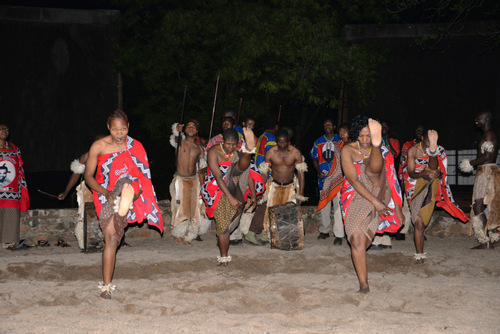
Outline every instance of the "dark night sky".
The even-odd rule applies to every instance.
[[[2,118],[12,129],[11,140],[21,147],[27,173],[43,172],[44,183],[31,182],[31,194],[38,185],[54,193],[60,192],[69,176],[68,165],[75,158],[86,151],[95,135],[105,131],[105,117],[117,105],[116,74],[111,66],[113,57],[110,37],[104,28],[87,25],[67,25],[8,22],[0,20],[3,50],[0,54],[0,71],[4,79],[0,84],[0,105],[2,109]],[[423,50],[415,45],[412,39],[391,39],[385,41],[390,49],[389,62],[380,68],[376,98],[363,110],[349,109],[350,113],[366,112],[391,122],[394,133],[403,141],[409,139],[415,126],[420,123],[437,129],[441,133],[440,141],[447,149],[472,148],[478,134],[473,125],[474,114],[479,110],[490,109],[500,120],[500,49],[490,53],[482,52],[481,41],[473,38],[462,38],[454,41],[453,46],[443,54]],[[171,175],[165,171],[165,157],[173,153],[165,142],[154,148],[151,142],[147,148],[155,181],[161,180],[162,189],[156,189],[160,199],[168,197],[168,185]],[[26,5],[75,8],[98,9],[100,1],[15,1],[16,5]],[[319,116],[318,123],[312,128],[302,152],[306,157],[313,140],[322,132]],[[131,124],[130,134],[146,143],[148,139]],[[44,173],[64,170],[52,178]],[[308,178],[314,180],[313,172]]]

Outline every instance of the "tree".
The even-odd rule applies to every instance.
[[[216,76],[221,76],[217,108],[236,107],[240,98],[244,101],[242,114],[250,113],[260,119],[272,112],[277,114],[278,106],[283,105],[288,117],[298,122],[301,113],[322,109],[334,110],[339,104],[338,96],[342,81],[347,81],[362,103],[366,102],[372,95],[378,66],[384,60],[376,44],[348,44],[340,39],[340,30],[343,20],[339,19],[339,6],[329,1],[314,0],[232,1],[216,1],[166,2],[159,0],[131,0],[124,3],[121,17],[116,27],[118,34],[117,60],[116,65],[125,78],[125,98],[128,112],[141,116],[143,126],[157,139],[169,136],[170,123],[178,120],[181,108],[183,87],[188,86],[187,112],[192,117],[198,118],[203,125],[210,123]]]

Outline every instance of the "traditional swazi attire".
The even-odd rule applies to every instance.
[[[207,156],[209,149],[215,146],[223,143],[223,136],[222,134],[218,134],[210,139],[207,143],[207,144],[205,148],[205,156]],[[245,141],[244,136],[240,133],[238,131],[238,149],[241,149],[245,143]]]
[[[243,205],[237,212],[233,207],[218,185],[216,180],[209,166],[207,169],[207,178],[201,188],[202,197],[206,205],[206,213],[209,218],[215,218],[216,228],[216,234],[218,235],[232,232],[239,224],[243,210]],[[241,202],[244,203],[249,195],[247,191],[248,187],[249,177],[256,181],[255,187],[257,195],[263,193],[265,189],[263,182],[254,163],[251,163],[249,168],[244,171],[237,171],[236,166],[239,159],[238,154],[235,154],[232,160],[223,162],[219,164],[222,178],[232,195]]]
[[[269,132],[264,132],[258,139],[256,146],[256,152],[254,158],[255,163],[258,167],[259,166],[265,161],[265,153],[271,148],[277,145],[275,135]]]
[[[438,146],[437,158],[439,168],[443,175],[441,179],[434,179],[431,183],[423,178],[414,179],[410,177],[408,173],[404,173],[405,192],[409,205],[413,224],[417,218],[421,218],[426,227],[429,223],[434,210],[435,204],[439,207],[444,208],[450,215],[467,223],[468,218],[462,210],[457,205],[454,201],[450,188],[447,182],[447,157],[445,149],[441,146]],[[415,159],[415,172],[421,172],[429,165],[429,156],[424,157]],[[424,203],[427,198],[430,200],[427,204]]]
[[[20,212],[28,210],[30,204],[26,180],[23,168],[23,163],[20,149],[15,145],[9,142],[7,149],[0,150],[0,243],[17,243],[20,238]]]
[[[299,226],[299,232],[302,234],[297,237],[301,240],[295,245],[293,249],[303,249],[304,245],[303,240],[303,223],[301,211],[296,205],[298,198],[302,202],[307,201],[307,197],[299,195],[300,189],[297,177],[294,176],[290,182],[286,183],[281,183],[276,181],[271,177],[266,184],[266,191],[262,199],[263,204],[265,201],[266,209],[263,224],[263,234],[267,234],[270,230],[272,235],[271,244],[272,248],[279,248],[280,240],[276,240],[281,236],[278,232],[279,227],[275,224],[271,224],[270,209],[275,208],[289,204],[293,204],[293,206],[283,208],[286,210],[296,210],[297,221],[294,222],[294,225]],[[261,174],[265,175],[271,166],[272,165],[264,161],[259,167]],[[307,172],[307,164],[304,162],[295,163],[295,167],[298,171]],[[284,249],[291,249],[288,244],[287,248],[281,248]]]
[[[471,211],[471,226],[478,241],[482,244],[493,243],[499,241],[500,213],[500,168],[495,164],[485,164],[477,167],[476,177],[475,179],[473,191],[473,203],[481,199],[483,200],[483,204],[487,207],[487,214],[484,212],[477,214]],[[480,217],[482,215],[487,215],[487,223],[485,227]]]
[[[402,198],[401,189],[397,180],[396,172],[394,166],[394,158],[387,147],[381,146],[382,155],[384,159],[384,171],[381,175],[383,179],[380,187],[374,187],[366,174],[364,160],[354,162],[358,178],[365,188],[393,211],[390,215],[384,216],[377,213],[373,204],[358,193],[345,177],[341,189],[341,199],[342,211],[344,219],[345,231],[349,240],[356,229],[360,228],[371,241],[377,233],[395,233],[399,229],[400,221],[395,212],[396,205],[401,207],[402,203]]]
[[[79,248],[83,249],[85,248],[84,227],[85,211],[86,203],[93,203],[93,198],[92,191],[87,187],[83,177],[85,170],[85,164],[80,163],[79,159],[76,159],[71,162],[70,169],[75,174],[80,175],[80,181],[76,189],[78,208],[78,221],[75,227],[75,236],[78,242]],[[89,240],[91,244],[98,246],[102,242],[103,236],[97,219],[90,219],[87,223],[87,243]]]
[[[111,192],[114,199],[115,205],[111,205],[103,194],[93,191],[93,198],[101,228],[104,232],[112,217],[115,217],[114,221],[116,234],[113,236],[119,243],[123,237],[124,229],[128,223],[136,222],[141,223],[145,218],[149,225],[156,227],[162,234],[163,230],[163,219],[157,201],[153,186],[151,180],[151,175],[146,152],[141,143],[131,137],[127,137],[127,147],[124,151],[100,155],[97,164],[96,181],[103,187]],[[131,208],[126,217],[121,217],[117,214],[119,201],[119,196],[125,182],[133,186],[135,194],[142,190],[140,196],[131,204]]]
[[[331,222],[331,211],[332,205],[334,210],[334,234],[336,238],[344,238],[344,230],[341,213],[339,193],[343,179],[341,164],[340,151],[344,144],[340,137],[336,135],[330,140],[323,135],[315,141],[310,153],[310,157],[318,162],[319,168],[325,176],[323,179],[318,176],[318,185],[320,198],[318,203],[317,210],[320,214],[321,219],[319,227],[319,232],[323,234],[329,234]]]
[[[171,201],[172,223],[171,221],[172,229],[171,234],[173,237],[182,238],[188,242],[191,241],[201,234],[200,229],[205,230],[211,222],[201,215],[200,206],[200,192],[201,188],[198,175],[190,176],[183,176],[176,172],[170,186]]]
[[[398,168],[398,177],[401,182],[404,182],[404,177],[405,179],[404,173],[407,173],[407,165],[408,151],[410,147],[416,143],[414,139],[403,144],[403,146],[401,150],[399,167]],[[403,186],[404,188],[404,184],[402,184]]]

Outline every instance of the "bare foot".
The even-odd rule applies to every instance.
[[[360,286],[360,290],[359,288],[358,293],[366,294],[370,292],[369,286],[367,285],[365,286]]]
[[[182,245],[184,244],[184,240],[183,239],[178,237],[174,237],[173,239],[176,244]]]
[[[371,141],[371,142],[374,147],[378,147],[381,145],[382,139],[382,128],[381,124],[377,121],[370,118],[368,120],[368,126],[370,131]]]
[[[244,135],[247,149],[250,150],[252,150],[255,146],[255,136],[252,130],[246,127],[244,127],[243,130]]]
[[[437,149],[438,135],[437,131],[433,130],[428,130],[429,145],[429,149],[431,153],[435,153]]]
[[[103,299],[111,299],[111,293],[108,291],[103,291],[100,295],[100,297],[98,298]]]
[[[132,203],[134,195],[134,190],[133,188],[130,184],[126,183],[123,186],[121,194],[120,202],[118,210],[118,215],[122,217],[126,216],[130,208],[130,204]]]

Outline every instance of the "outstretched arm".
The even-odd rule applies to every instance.
[[[80,174],[73,173],[70,177],[64,192],[59,194],[58,197],[59,200],[64,200],[70,191],[73,187],[78,181],[80,177]],[[80,163],[85,165],[87,161],[89,153],[90,152],[87,152],[80,157],[79,160]]]

